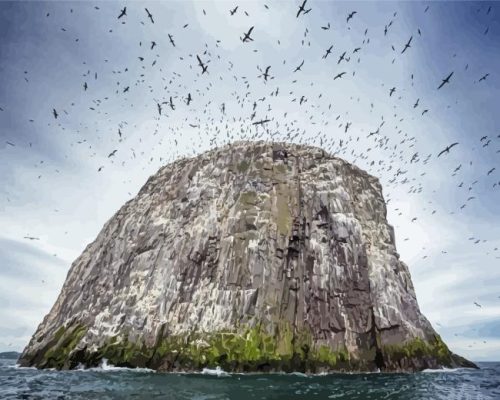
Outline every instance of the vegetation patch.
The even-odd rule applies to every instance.
[[[373,369],[373,360],[369,360],[352,358],[346,348],[332,348],[326,345],[315,345],[310,329],[296,330],[288,322],[280,322],[272,333],[266,331],[259,326],[242,328],[238,331],[222,331],[210,333],[196,332],[185,335],[168,335],[161,330],[154,345],[148,345],[143,340],[135,341],[128,340],[128,335],[111,337],[96,351],[90,351],[86,348],[75,350],[87,329],[82,325],[61,328],[56,332],[49,348],[45,353],[40,368],[73,368],[80,363],[89,367],[98,365],[106,358],[110,364],[127,367],[145,367],[163,371],[182,370],[186,371],[220,367],[225,370],[241,372],[300,371],[305,372],[363,370]],[[415,360],[433,359],[441,365],[450,366],[453,361],[451,353],[437,334],[434,340],[429,342],[416,338],[401,345],[387,345],[382,348],[383,356],[389,370],[396,370],[403,362],[413,366]]]
[[[277,217],[276,221],[278,230],[282,235],[288,235],[290,231],[292,222],[290,213],[291,214],[288,203],[288,199],[285,193],[281,192],[278,188],[276,205],[277,207]]]
[[[349,356],[346,350],[335,351],[326,346],[314,349],[311,332],[307,330],[293,333],[293,327],[287,323],[281,323],[273,333],[268,333],[259,327],[247,328],[238,332],[193,333],[185,336],[164,336],[161,331],[154,346],[146,346],[143,341],[133,342],[124,337],[112,337],[96,352],[86,351],[77,355],[78,361],[87,366],[97,366],[103,359],[107,359],[110,364],[129,367],[146,367],[158,370],[199,370],[206,367],[211,368],[220,367],[225,370],[246,372],[255,371],[292,371],[315,372],[319,370],[332,370],[342,368],[348,364]],[[63,368],[65,359],[59,358],[51,365],[57,368]],[[60,357],[66,357],[70,354],[63,350]]]
[[[245,210],[251,209],[252,208],[256,205],[258,200],[258,196],[256,192],[254,191],[249,191],[247,192],[243,192],[240,194],[239,201],[240,207]]]
[[[250,165],[250,163],[248,161],[244,160],[238,164],[237,168],[240,173],[244,173],[249,169]]]
[[[60,369],[67,365],[70,358],[70,354],[76,347],[88,329],[80,323],[69,327],[61,326],[54,335],[54,338],[49,345],[48,349],[45,350],[41,364],[42,368],[56,368]]]
[[[429,342],[423,340],[419,338],[416,338],[401,345],[389,345],[383,346],[383,351],[384,357],[390,362],[399,362],[404,359],[422,359],[427,357],[435,359],[442,365],[447,366],[451,366],[452,362],[452,354],[439,335],[435,335],[433,341]]]

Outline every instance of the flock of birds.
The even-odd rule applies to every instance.
[[[183,131],[192,130],[197,133],[191,141],[191,154],[197,154],[204,146],[213,148],[235,140],[278,140],[319,145],[334,154],[366,166],[369,172],[377,176],[388,176],[386,188],[406,186],[408,195],[422,193],[424,189],[417,177],[409,178],[410,172],[419,173],[432,160],[449,156],[461,143],[456,140],[432,154],[422,155],[416,150],[418,139],[405,133],[398,125],[403,120],[394,114],[393,127],[394,135],[389,133],[390,117],[381,116],[381,121],[367,136],[360,130],[355,131],[348,115],[333,116],[333,105],[319,102],[325,100],[321,92],[316,96],[299,93],[294,89],[308,63],[331,62],[339,69],[330,77],[334,81],[356,78],[353,64],[360,65],[364,49],[370,46],[370,38],[366,28],[358,46],[351,49],[341,50],[334,59],[336,47],[331,44],[314,60],[303,59],[290,68],[284,59],[281,65],[258,66],[255,77],[241,76],[237,69],[237,61],[227,58],[220,49],[221,39],[211,44],[205,43],[204,47],[195,52],[182,48],[182,40],[178,40],[189,27],[187,22],[178,33],[167,33],[164,42],[176,50],[184,67],[182,73],[174,71],[165,72],[159,65],[159,54],[147,65],[151,58],[142,53],[156,51],[161,42],[157,39],[138,42],[141,56],[134,56],[135,70],[141,71],[133,82],[128,74],[129,66],[112,72],[111,80],[120,77],[115,89],[103,98],[93,99],[90,110],[109,120],[109,114],[102,110],[113,95],[119,102],[130,104],[140,100],[131,93],[138,87],[145,87],[155,97],[146,101],[156,125],[151,135],[158,137],[158,146],[166,146],[171,150],[170,159],[166,157],[149,158],[148,164],[162,165],[182,155]],[[108,167],[120,165],[116,158],[127,151],[128,157],[124,157],[121,166],[140,157],[148,158],[148,152],[125,148],[127,130],[134,129],[123,119],[116,128],[114,147],[108,150],[104,158],[109,160],[109,166],[105,162],[97,168],[97,173],[105,173]],[[154,9],[135,6],[131,11],[126,6],[116,9],[116,20],[125,25],[132,12],[144,19],[141,24],[161,25],[161,21],[156,19]],[[64,106],[53,106],[48,110],[55,125],[63,130],[70,114]],[[319,125],[322,129],[314,136],[299,124],[298,114],[276,106],[277,101],[298,107],[305,122],[316,129]],[[90,136],[85,138],[83,131],[93,130],[88,125],[76,131],[81,137],[71,145],[86,145],[91,152],[90,157],[98,156],[98,144],[92,145]],[[397,54],[402,57],[415,46],[415,35],[421,36],[423,32],[419,28],[398,50],[392,45],[393,65]],[[207,97],[224,85],[235,88],[227,99],[218,105]],[[238,35],[242,46],[255,46],[256,25],[252,25]],[[309,0],[304,0],[297,4],[295,19],[306,20],[314,7]],[[89,69],[83,75],[82,89],[85,95],[92,91],[92,82],[98,81],[98,72]],[[333,28],[329,22],[319,27],[307,26],[298,47],[310,47],[310,28],[325,32]],[[454,83],[454,71],[444,71],[441,81],[436,82],[435,90],[438,94]],[[468,184],[463,181],[457,186],[465,191],[466,200],[460,210],[476,198],[473,191],[479,179]],[[491,146],[500,144],[500,134],[488,134],[481,137],[478,145],[486,151]],[[149,87],[147,77],[155,68],[160,68],[164,88]],[[353,25],[359,16],[354,9],[346,15],[344,21],[337,21],[333,24],[345,24],[347,31],[363,28]],[[251,19],[243,3],[227,10],[227,18],[233,18],[241,13]],[[429,108],[422,108],[420,98],[411,102],[411,108],[421,117],[430,112]],[[397,16],[395,11],[391,19],[378,34],[382,37],[388,36]],[[500,187],[500,183],[495,166],[491,167],[484,176],[497,176],[491,183],[492,188]],[[393,100],[401,90],[392,86],[387,93],[387,102]],[[375,149],[387,155],[378,159],[370,159]],[[7,147],[19,146],[13,137],[5,141]],[[463,167],[461,163],[450,173],[456,177]],[[487,73],[480,76],[477,83],[485,82],[491,74]],[[0,114],[8,112],[8,105],[0,104]],[[183,116],[179,123],[172,123],[177,112]],[[338,123],[338,133],[329,127],[329,123]],[[472,237],[474,244],[487,243],[482,239]],[[23,238],[29,240],[39,240],[36,236],[28,234]],[[369,147],[364,149],[358,144],[369,140]],[[490,252],[499,258],[498,248],[494,247]],[[269,12],[272,6],[263,3],[264,10]],[[489,6],[484,12],[488,15],[493,11]],[[430,7],[426,5],[422,13],[427,13]],[[416,222],[418,217],[410,216],[412,222]],[[280,72],[287,68],[288,72],[280,76]],[[412,73],[410,81],[413,86],[414,77]],[[258,46],[250,51],[259,52]],[[373,102],[368,111],[373,112]],[[60,7],[72,7],[61,3]],[[28,83],[28,71],[24,78]],[[390,203],[390,194],[385,202]],[[98,12],[101,7],[93,6]]]

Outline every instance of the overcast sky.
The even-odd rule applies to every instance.
[[[0,351],[21,350],[54,302],[73,261],[123,203],[135,195],[149,176],[167,163],[237,139],[273,139],[320,145],[380,178],[389,209],[388,221],[395,226],[397,247],[403,261],[409,265],[421,309],[452,350],[474,360],[500,360],[500,236],[500,8],[496,3],[345,2],[307,1],[311,11],[296,18],[299,1],[234,1],[172,2],[0,2]],[[252,41],[243,43],[240,39],[253,25]],[[208,73],[202,74],[196,55],[208,66]],[[263,128],[251,125],[260,119],[271,119]],[[454,142],[460,143],[438,158],[439,152]],[[160,115],[157,105],[171,100],[176,110],[163,103]],[[450,82],[436,89],[452,71]],[[261,74],[270,65],[268,81]],[[145,8],[152,12],[154,24],[148,18]],[[126,5],[126,16],[116,19]],[[332,44],[331,54],[322,58]],[[303,62],[301,71],[292,72]],[[410,47],[402,52],[411,37]]]

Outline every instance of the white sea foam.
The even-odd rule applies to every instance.
[[[201,373],[201,374],[206,375],[212,375],[220,377],[227,377],[232,375],[223,370],[218,366],[214,369],[204,368]]]
[[[427,373],[451,373],[458,372],[464,370],[468,370],[465,368],[443,368],[439,369],[426,369],[420,372]]]
[[[86,368],[82,365],[79,365],[75,371],[80,371],[84,372],[89,371],[98,372],[121,371],[127,371],[136,372],[149,373],[157,371],[147,368],[136,368],[118,367],[108,363],[107,359],[103,358],[100,365],[97,367],[90,368]]]
[[[304,378],[309,378],[312,376],[301,372],[292,372],[286,375],[291,375]]]
[[[6,367],[12,369],[27,370],[37,370],[37,368],[35,367],[23,367],[18,364],[14,364],[16,365],[9,365]]]

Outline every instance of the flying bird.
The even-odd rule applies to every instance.
[[[446,78],[442,80],[442,82],[437,89],[439,90],[441,88],[446,84],[450,82],[449,81],[452,76],[454,72],[451,72]]]
[[[167,103],[173,111],[174,109],[175,111],[175,106],[173,102],[172,96],[171,95],[168,103]]]
[[[326,52],[323,56],[323,57],[321,58],[326,59],[329,54],[331,54],[331,51],[333,47],[333,45],[331,45],[326,51]]]
[[[374,135],[379,134],[380,129],[379,127],[376,131],[372,132],[371,131],[367,137],[368,138]]]
[[[303,60],[299,66],[295,68],[294,72],[293,70],[294,73],[300,71],[301,71],[302,66],[303,66],[305,61]]]
[[[460,143],[456,142],[448,146],[443,150],[439,153],[437,157],[439,157],[443,154],[445,153],[449,153],[450,149],[459,144]]]
[[[235,14],[237,12],[238,6],[237,6],[232,10],[230,10],[230,14],[231,16]]]
[[[307,0],[304,0],[301,6],[299,6],[299,9],[296,15],[296,19],[297,18],[299,17],[301,13],[304,14],[306,14],[312,10],[310,9],[306,10],[305,7]]]
[[[208,66],[203,63],[198,54],[197,56],[198,64],[202,69],[202,74],[209,71],[207,71]]]
[[[342,78],[343,75],[347,73],[346,72],[342,72],[338,74],[334,77],[334,81],[335,80],[339,78]]]
[[[173,47],[177,47],[175,45],[174,39],[173,41],[173,36],[170,34],[168,34],[169,40]]]
[[[244,33],[244,37],[239,39],[243,40],[241,41],[244,42],[253,41],[253,37],[252,39],[250,36],[254,28],[254,26],[252,26],[247,33]]]
[[[58,118],[58,114],[56,110],[54,108],[53,111],[53,115],[56,120]]]
[[[124,7],[121,11],[118,17],[118,19],[122,18],[122,17],[127,15],[126,12],[126,7]]]
[[[339,58],[338,63],[339,65],[341,61],[345,59],[345,55],[346,53],[344,50],[344,52]]]
[[[357,11],[354,11],[350,13],[347,18],[347,22],[349,22],[350,18],[351,20],[356,13],[357,15]]]
[[[260,75],[258,76],[261,77],[261,75],[264,79],[264,81],[267,81],[270,76],[269,71],[271,67],[272,66],[267,66],[264,72]],[[259,69],[261,72],[263,71],[259,68]]]
[[[108,156],[108,158],[109,158],[115,155],[117,151],[116,149],[112,151]]]
[[[480,82],[486,80],[486,79],[489,75],[489,73],[486,74],[480,78],[478,82]]]
[[[149,19],[150,19],[153,24],[154,24],[153,16],[152,15],[146,7],[145,10]]]
[[[33,240],[40,240],[39,238],[31,236],[24,236],[24,239]]]
[[[407,43],[406,43],[404,48],[401,53],[402,54],[409,48],[411,47],[410,44],[412,40],[413,36],[412,35]]]

